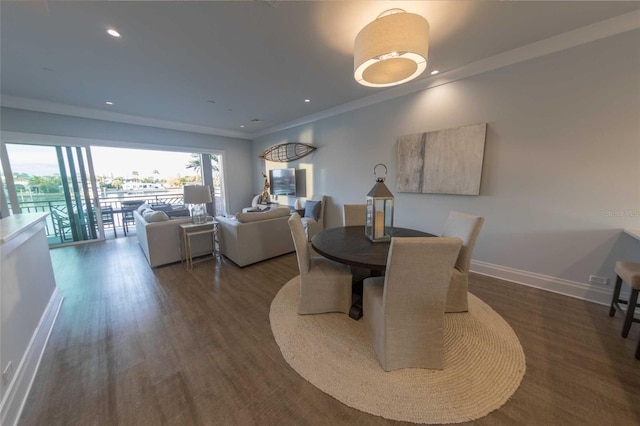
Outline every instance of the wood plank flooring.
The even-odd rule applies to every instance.
[[[399,424],[349,408],[306,382],[284,362],[270,330],[269,305],[281,286],[298,273],[294,253],[241,269],[226,259],[196,264],[191,274],[180,263],[151,270],[134,236],[95,244],[51,250],[57,282],[65,298],[22,415],[20,425],[374,425]],[[528,370],[519,389],[502,408],[472,423],[481,425],[640,425],[640,362],[632,357],[640,334],[640,325],[634,325],[628,339],[621,338],[622,317],[609,318],[606,307],[474,274],[469,289],[501,314],[515,330],[524,348]]]

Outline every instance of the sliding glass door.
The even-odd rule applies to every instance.
[[[2,164],[10,201],[8,207],[14,213],[45,212],[50,214],[47,220],[47,237],[50,245],[65,244],[99,239],[102,233],[101,228],[100,214],[96,214],[96,193],[90,179],[92,167],[89,147],[5,143],[2,150],[3,159]]]
[[[3,216],[14,213],[48,212],[46,232],[50,245],[70,244],[114,237],[135,235],[135,231],[123,209],[125,203],[145,203],[163,208],[183,210],[183,186],[187,184],[206,184],[212,189],[213,201],[208,207],[211,215],[226,214],[226,197],[224,187],[223,152],[197,153],[181,151],[82,145],[82,141],[69,140],[58,137],[44,137],[44,140],[12,142],[3,141],[0,145],[0,176],[3,192],[0,198],[0,210]],[[110,227],[109,233],[105,235],[104,225]]]

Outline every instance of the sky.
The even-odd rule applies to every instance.
[[[185,165],[192,159],[189,153],[155,151],[119,148],[99,147],[91,147],[92,157],[96,176],[114,177],[132,177],[132,171],[138,171],[138,178],[155,177],[153,171],[158,170],[158,179],[189,175],[193,174],[193,169],[186,169]],[[21,145],[6,143],[7,149],[13,174],[20,173],[26,173],[30,175],[49,176],[60,174],[58,167],[57,158],[54,147],[34,145]]]

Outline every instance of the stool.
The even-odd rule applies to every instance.
[[[636,322],[640,323],[640,319],[634,318],[634,314],[637,303],[638,296],[640,292],[640,264],[630,262],[618,261],[615,265],[615,270],[617,277],[611,304],[609,315],[612,318],[615,314],[616,310],[624,311],[619,304],[627,304],[626,314],[622,332],[622,336],[627,338],[632,322]],[[620,294],[622,282],[626,282],[631,287],[631,294],[628,301],[620,300]],[[636,358],[640,357],[640,343],[636,352]]]

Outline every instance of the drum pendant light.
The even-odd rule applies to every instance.
[[[354,77],[358,83],[371,87],[385,87],[402,84],[417,77],[426,69],[427,65],[429,34],[429,24],[425,18],[416,14],[408,13],[401,9],[391,9],[379,15],[377,19],[363,28],[356,37],[354,45]]]

